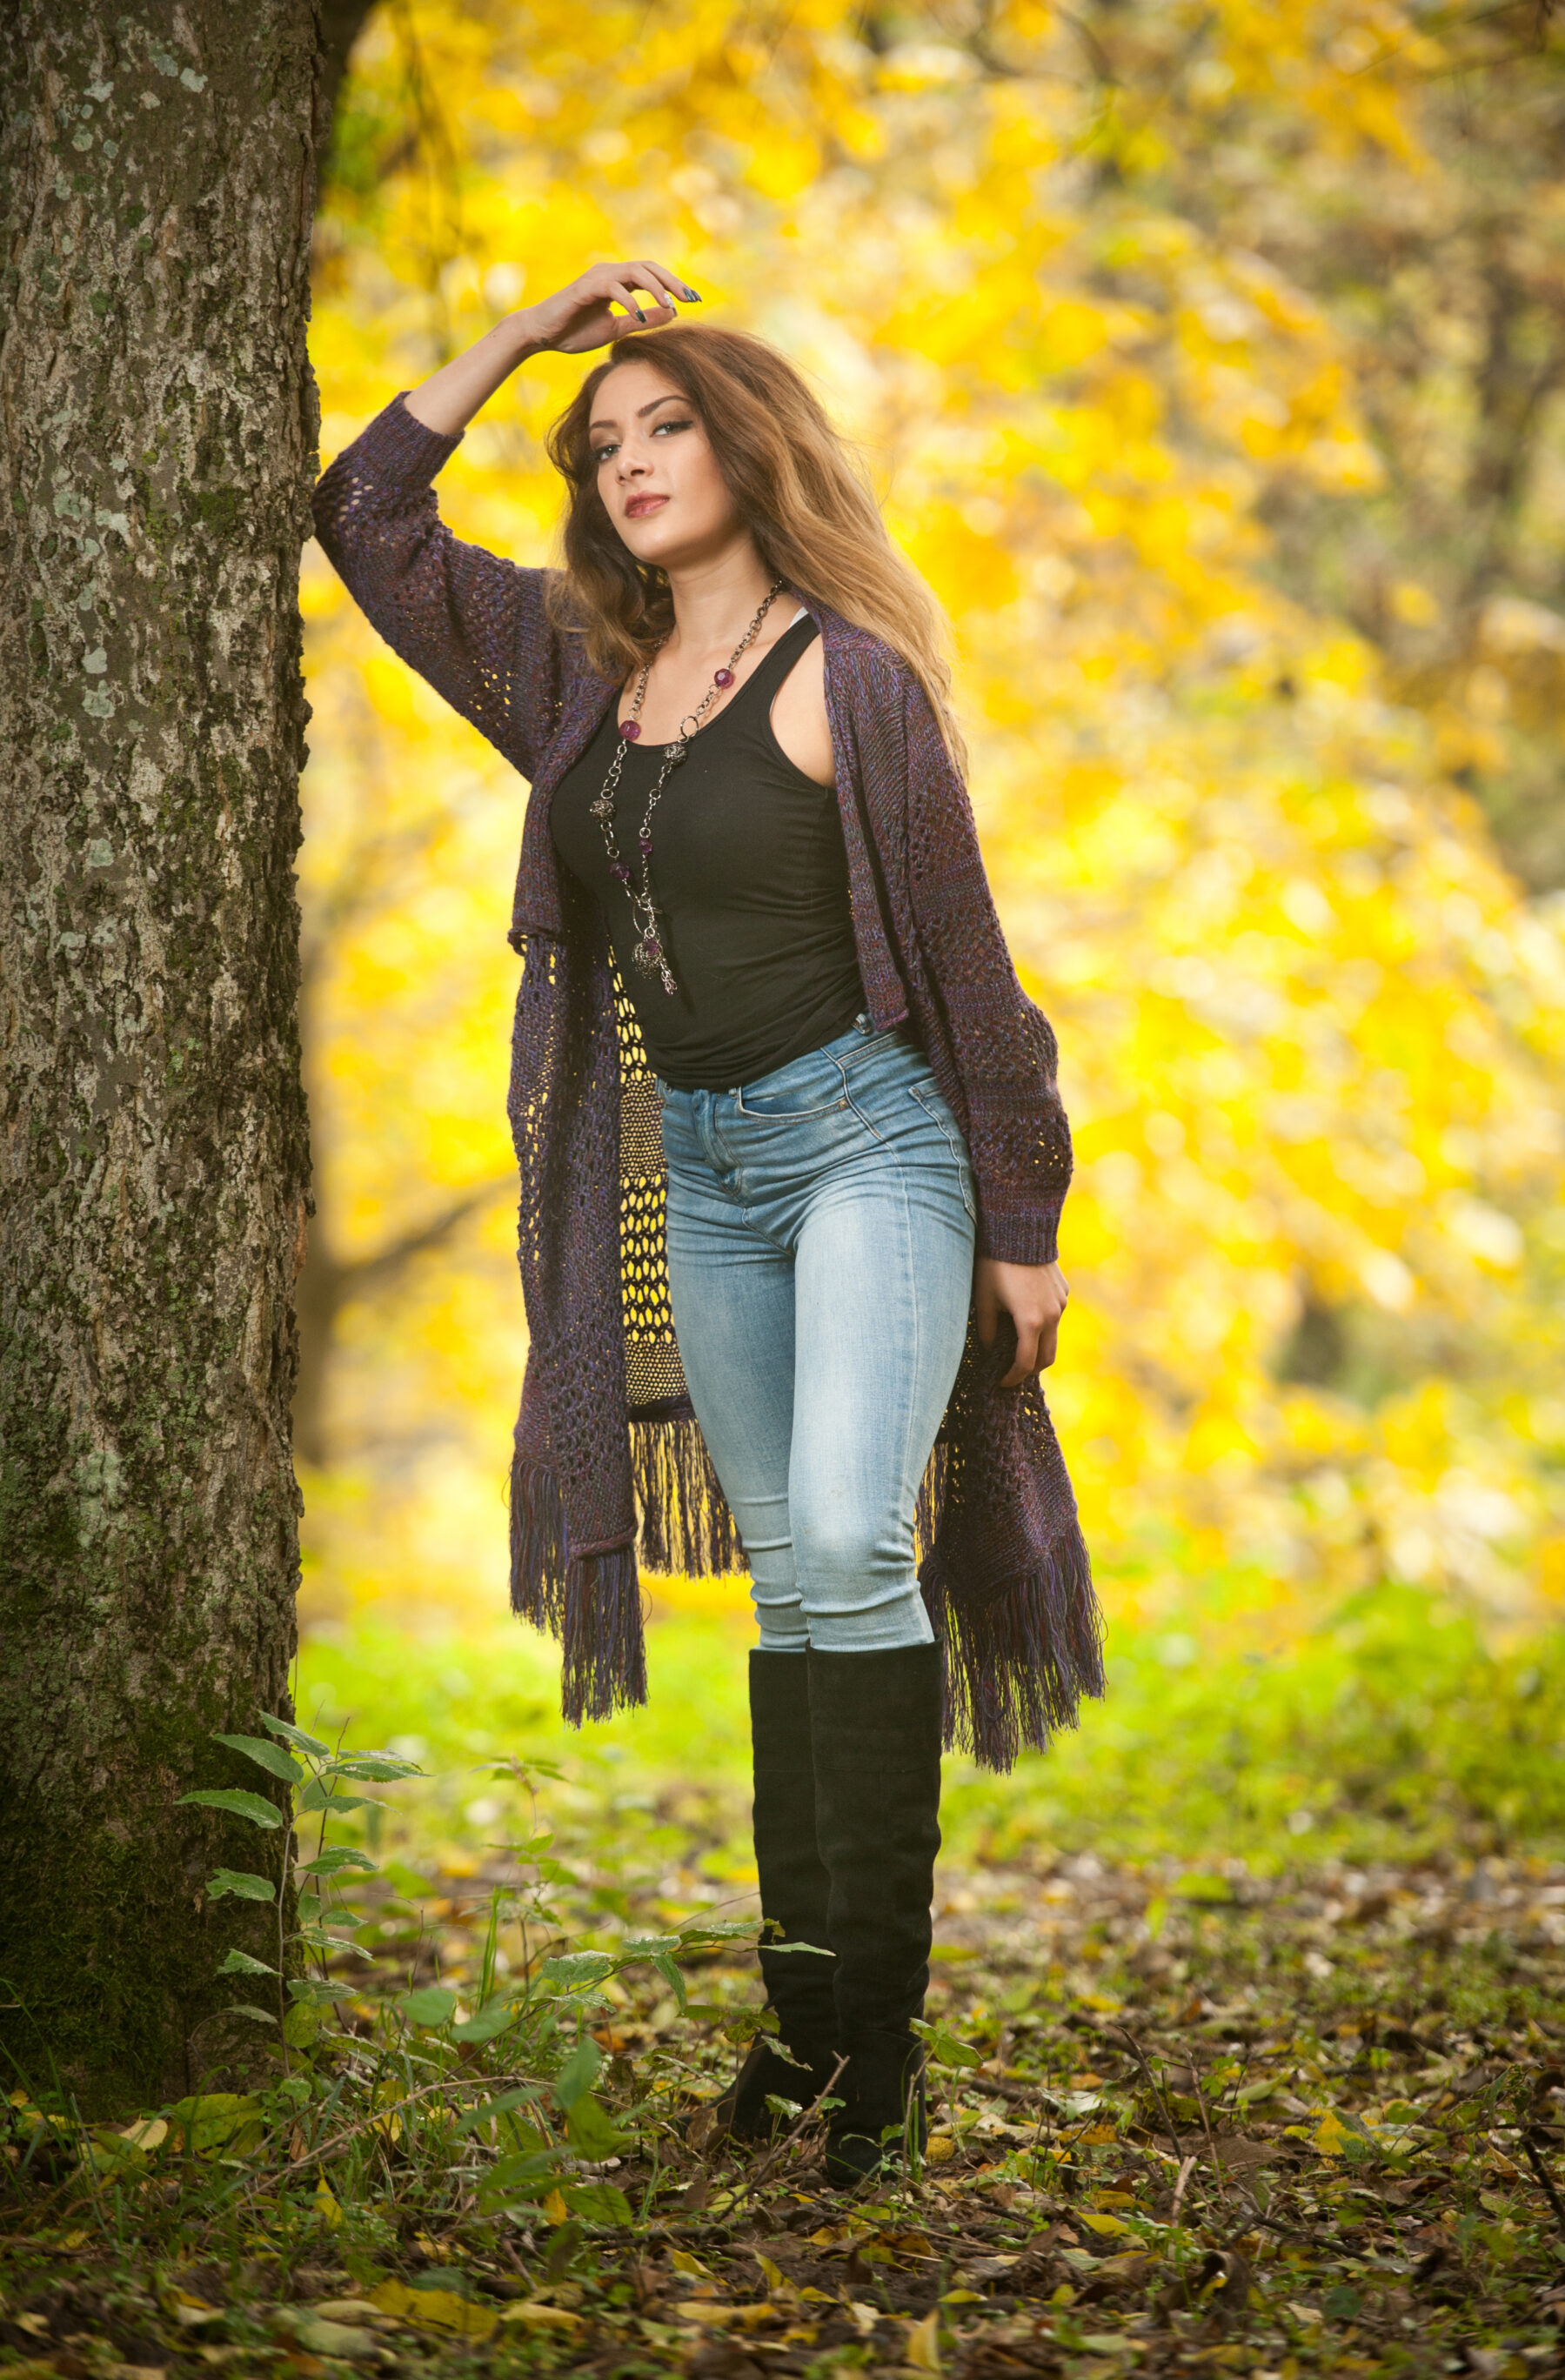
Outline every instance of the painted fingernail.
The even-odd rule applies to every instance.
[[[635,310],[637,322],[644,323],[647,318],[643,310],[638,306]]]
[[[702,302],[699,294],[686,285],[683,293],[686,301],[698,303]]]

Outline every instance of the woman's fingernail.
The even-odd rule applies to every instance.
[[[646,320],[646,316],[643,310],[638,306],[635,310],[637,322],[644,323]]]
[[[684,296],[686,301],[698,303],[702,301],[699,296],[694,289],[686,286],[684,291]]]

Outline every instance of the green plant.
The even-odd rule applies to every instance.
[[[213,1738],[289,1788],[289,1804],[283,1810],[264,1795],[234,1789],[198,1790],[180,1797],[182,1804],[211,1808],[242,1819],[263,1831],[284,1831],[280,1878],[220,1867],[207,1882],[210,1899],[233,1898],[276,1906],[278,1962],[274,1966],[237,1948],[230,1948],[219,1973],[274,1979],[279,1996],[276,2014],[245,2001],[232,2003],[231,2012],[281,2029],[285,2071],[289,2046],[304,2046],[314,2034],[313,2010],[344,1996],[326,1971],[330,1956],[358,1949],[352,1934],[363,1921],[340,1900],[340,1881],[346,1874],[378,1874],[378,1863],[358,1848],[326,1843],[330,1820],[375,1805],[374,1797],[342,1791],[346,1784],[394,1781],[424,1774],[418,1763],[379,1750],[344,1753],[286,1721],[263,1713],[262,1723],[277,1740],[220,1732]],[[314,1855],[300,1862],[296,1815],[300,1818],[318,1815],[320,1822]],[[289,1951],[296,1945],[305,1955],[306,1972],[290,1973]],[[352,1930],[334,1934],[328,1929],[328,1918]],[[291,1902],[299,1922],[290,1929],[286,1921]]]

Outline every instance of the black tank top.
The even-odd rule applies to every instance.
[[[834,787],[819,785],[787,759],[771,730],[770,712],[777,689],[819,631],[807,616],[787,630],[725,708],[696,737],[670,778],[652,817],[651,880],[677,990],[672,997],[632,964],[635,935],[626,892],[611,875],[600,822],[589,814],[613,760],[623,704],[617,702],[585,756],[566,773],[552,799],[551,832],[564,865],[595,896],[605,917],[621,980],[632,1001],[651,1065],[674,1088],[724,1090],[744,1087],[848,1030],[865,1005],[851,916],[846,860]],[[620,851],[634,861],[648,795],[662,762],[663,747],[637,742],[626,752],[617,792],[613,832]]]

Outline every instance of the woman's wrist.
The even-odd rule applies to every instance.
[[[521,309],[501,319],[490,335],[500,337],[503,334],[511,344],[514,353],[513,369],[535,355],[547,350],[549,343],[540,329],[536,317],[536,309]]]

